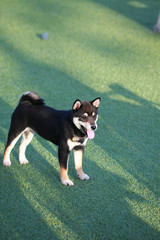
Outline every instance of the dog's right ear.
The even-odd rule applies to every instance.
[[[75,111],[79,110],[82,105],[81,101],[78,99],[74,102],[72,109]]]

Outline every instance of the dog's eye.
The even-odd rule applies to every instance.
[[[94,114],[92,114],[94,121],[97,117],[97,116],[94,112]]]
[[[87,121],[87,116],[86,115],[82,115],[80,118],[81,121]]]

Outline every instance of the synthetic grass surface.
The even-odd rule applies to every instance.
[[[84,158],[84,171],[92,178],[88,181],[79,181],[75,175],[73,155],[71,154],[69,166],[69,176],[75,185],[71,187],[62,186],[59,177],[59,169],[57,155],[57,147],[42,139],[36,135],[27,150],[27,157],[31,163],[25,167],[18,163],[18,143],[11,154],[12,167],[0,167],[0,240],[35,239],[99,239],[160,239],[160,201],[159,197],[160,181],[159,177],[160,167],[159,137],[160,103],[159,95],[160,89],[160,36],[152,32],[152,27],[156,22],[160,5],[158,0],[147,1],[111,0],[101,1],[51,0],[16,1],[0,0],[0,6],[0,151],[1,160],[3,154],[10,122],[10,116],[23,92],[34,90],[45,100],[47,105],[60,109],[70,109],[75,99],[90,100],[100,96],[102,100],[99,113],[99,127],[94,141],[88,141]],[[49,39],[45,41],[41,40],[39,35],[44,32],[49,32]]]

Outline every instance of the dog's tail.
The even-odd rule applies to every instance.
[[[44,105],[44,99],[43,99],[34,92],[27,92],[25,93],[21,96],[21,97],[19,101],[20,105],[22,102],[28,101],[32,104],[37,105]]]

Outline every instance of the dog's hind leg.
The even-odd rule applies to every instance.
[[[34,135],[34,133],[30,128],[26,128],[24,132],[23,131],[22,139],[20,143],[19,150],[19,160],[20,164],[27,164],[30,162],[27,159],[25,154],[26,148],[30,143],[31,142]]]
[[[22,132],[15,136],[11,134],[11,131],[8,136],[8,139],[5,150],[3,157],[3,165],[6,166],[10,166],[11,164],[10,158],[10,154],[13,148],[20,137],[21,137],[22,133]]]

